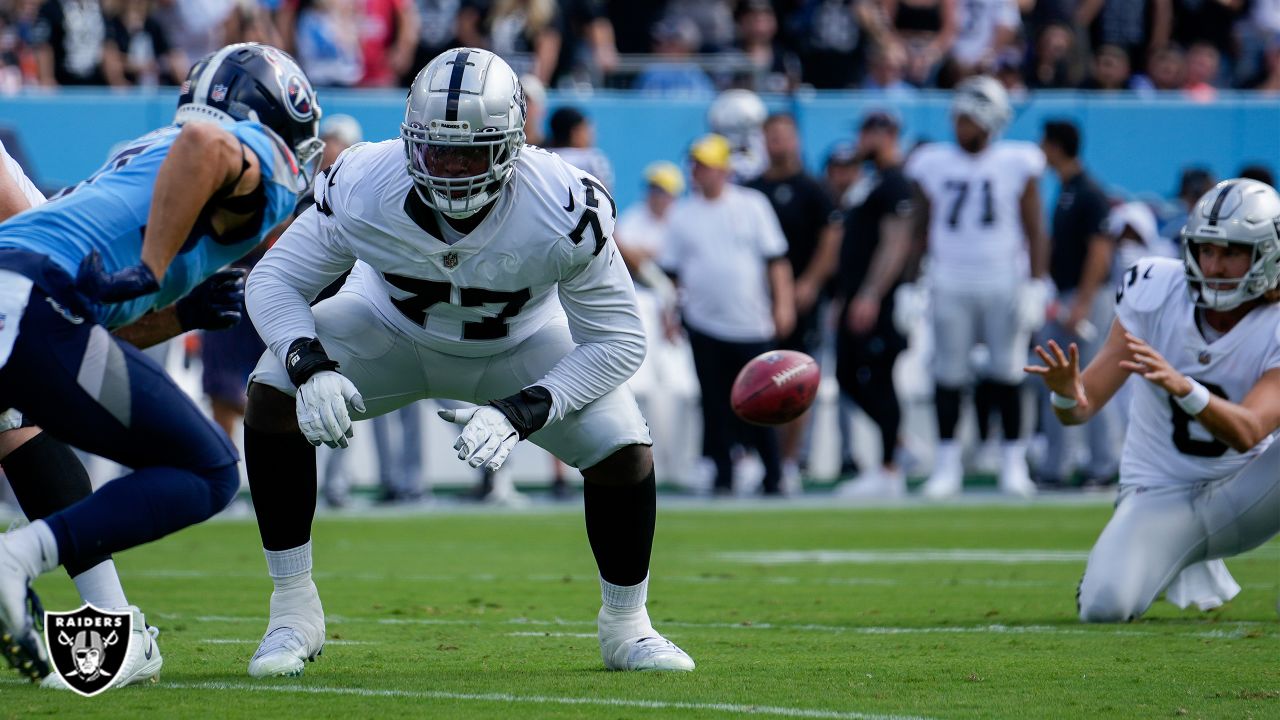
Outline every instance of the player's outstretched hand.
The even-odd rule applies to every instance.
[[[1123,368],[1139,375],[1176,397],[1185,396],[1193,390],[1191,384],[1186,376],[1176,370],[1153,348],[1140,338],[1126,332],[1125,337],[1132,359],[1119,361],[1119,365]]]
[[[180,326],[184,330],[224,330],[235,326],[242,318],[246,277],[249,270],[242,268],[228,268],[215,273],[176,302],[176,310]]]
[[[311,444],[318,446],[322,443],[332,448],[348,447],[348,439],[354,435],[348,406],[360,412],[365,412],[365,404],[357,388],[346,377],[335,371],[326,370],[315,373],[299,387],[296,397],[296,410],[299,427],[304,436]]]
[[[1060,396],[1074,399],[1081,408],[1088,406],[1080,371],[1079,349],[1076,343],[1070,343],[1066,354],[1052,338],[1048,343],[1048,350],[1038,344],[1034,349],[1036,353],[1045,364],[1044,366],[1034,365],[1024,366],[1024,372],[1040,376],[1051,391]]]
[[[453,447],[458,451],[458,458],[467,462],[473,468],[483,466],[490,471],[497,471],[520,440],[519,433],[504,413],[489,405],[439,410],[438,415],[444,420],[465,426]]]
[[[159,283],[151,269],[144,263],[122,269],[113,273],[107,272],[100,254],[95,250],[83,259],[78,269],[76,280],[76,288],[81,294],[94,301],[102,303],[119,303],[159,291]]]

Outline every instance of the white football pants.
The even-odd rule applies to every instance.
[[[1225,601],[1239,589],[1220,565],[1222,558],[1234,556],[1261,545],[1280,532],[1280,442],[1273,442],[1269,448],[1234,475],[1221,480],[1177,486],[1122,485],[1114,514],[1091,551],[1078,594],[1079,619],[1086,622],[1108,622],[1127,621],[1141,616],[1186,568],[1188,577],[1177,591],[1190,601],[1201,601],[1191,584],[1226,593]]]
[[[353,419],[365,419],[385,414],[421,399],[450,399],[479,404],[508,396],[537,381],[575,346],[563,315],[554,318],[514,348],[492,356],[471,358],[448,355],[414,341],[392,326],[365,297],[346,289],[313,307],[317,334],[328,355],[340,365],[339,371],[359,389],[367,407],[366,413],[351,412]],[[630,390],[622,385],[578,410],[532,434],[529,440],[575,468],[590,468],[626,445],[652,443],[648,427]],[[268,349],[250,376],[250,381],[265,384],[293,396],[297,392],[280,361]]]

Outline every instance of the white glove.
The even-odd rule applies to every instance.
[[[23,416],[21,412],[13,408],[11,408],[0,414],[0,432],[20,428],[23,422]]]
[[[465,426],[453,447],[458,451],[458,459],[467,461],[473,469],[484,465],[489,471],[497,471],[520,440],[516,429],[502,412],[488,405],[465,408],[439,410],[438,415],[444,420]]]
[[[1017,317],[1020,330],[1033,332],[1039,330],[1045,325],[1047,310],[1052,294],[1052,288],[1046,280],[1034,278],[1024,283],[1019,289],[1017,299]]]
[[[349,446],[347,440],[353,436],[352,425],[348,406],[360,412],[365,412],[365,404],[358,390],[346,377],[335,371],[325,370],[316,373],[298,388],[296,399],[296,410],[299,427],[306,439],[316,447],[322,443],[332,448]]]

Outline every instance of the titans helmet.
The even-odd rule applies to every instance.
[[[310,186],[322,156],[324,142],[318,138],[318,123],[321,111],[309,80],[293,58],[277,48],[259,43],[238,43],[224,47],[193,64],[181,88],[174,124],[201,120],[226,121],[255,120],[276,134],[294,155],[305,187]]]

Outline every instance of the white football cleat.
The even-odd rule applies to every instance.
[[[960,447],[953,443],[939,443],[935,458],[934,469],[922,488],[921,493],[924,497],[932,499],[941,499],[950,498],[960,494],[963,487],[963,468]]]
[[[688,654],[654,630],[648,620],[647,613],[641,611],[643,619],[633,623],[620,623],[613,620],[603,607],[598,617],[599,641],[603,660],[607,669],[626,671],[693,671],[696,665]]]
[[[1003,450],[1003,461],[998,478],[998,485],[1001,492],[1016,497],[1029,498],[1035,495],[1037,490],[1034,482],[1030,479],[1026,456],[1025,446],[1015,443],[1006,446]]]
[[[157,682],[164,662],[155,639],[159,633],[159,629],[146,624],[145,615],[135,606],[128,606],[132,614],[132,635],[129,653],[117,674],[116,679],[111,685],[112,689],[148,682],[153,683]],[[58,673],[52,673],[41,683],[43,687],[63,690],[69,689]]]
[[[325,636],[325,624],[322,606],[315,584],[309,581],[305,587],[282,591],[274,591],[271,596],[269,625],[260,646],[248,665],[249,675],[256,678],[280,676],[300,676],[303,672],[305,662],[312,661],[322,653]]]
[[[9,665],[25,677],[35,682],[50,674],[51,666],[42,637],[36,626],[37,620],[43,623],[43,610],[38,598],[29,585],[34,574],[10,548],[11,538],[7,536],[0,536],[0,655],[8,661]]]
[[[900,470],[888,470],[881,468],[867,471],[857,478],[840,484],[833,492],[836,497],[851,499],[898,499],[906,496],[906,479]]]

